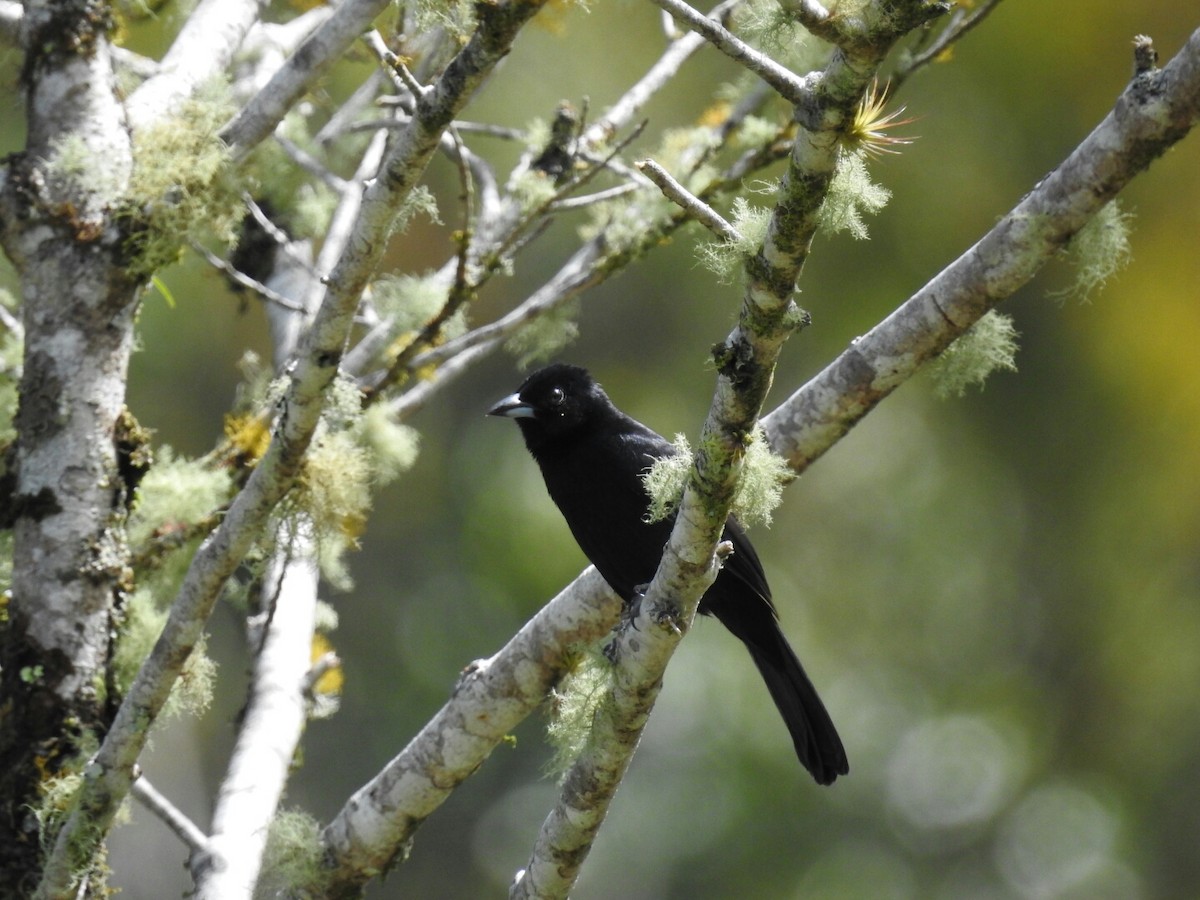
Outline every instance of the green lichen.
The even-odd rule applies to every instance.
[[[818,213],[820,225],[830,236],[846,230],[856,239],[867,239],[869,235],[863,216],[879,213],[891,198],[891,192],[886,188],[871,181],[865,162],[865,155],[861,150],[849,151],[844,149],[839,152],[838,162],[825,199]]]
[[[417,214],[422,214],[435,224],[442,224],[436,198],[430,189],[423,185],[418,185],[412,189],[404,199],[391,225],[390,234],[395,235],[403,233]]]
[[[516,358],[518,368],[524,369],[534,363],[548,359],[576,340],[579,334],[578,319],[580,312],[579,298],[573,298],[530,321],[505,342],[504,349]]]
[[[325,849],[321,841],[321,826],[314,817],[300,810],[280,810],[271,823],[262,862],[261,874],[254,892],[254,898],[292,897],[298,900],[315,900],[329,896],[329,869],[324,865]]]
[[[148,589],[140,588],[129,597],[118,632],[112,667],[114,685],[121,696],[127,693],[142,664],[153,648],[166,623],[168,611]],[[206,653],[206,638],[202,636],[186,661],[158,720],[162,722],[179,717],[201,715],[211,705],[217,665]]]
[[[554,198],[558,190],[554,180],[544,172],[533,169],[527,169],[514,175],[507,184],[507,190],[517,201],[522,211],[528,213],[542,208]]]
[[[700,262],[723,283],[729,283],[743,270],[746,259],[759,251],[767,235],[771,217],[771,209],[751,205],[747,199],[739,196],[734,199],[732,209],[732,225],[739,235],[734,240],[709,242],[701,245],[696,249]]]
[[[674,454],[659,458],[642,476],[644,487],[651,500],[644,519],[649,523],[660,521],[674,515],[680,503],[690,475],[692,463],[692,451],[690,443],[684,434],[676,434],[673,441]]]
[[[177,457],[171,447],[165,445],[157,453],[158,458],[139,483],[134,509],[129,518],[127,529],[130,545],[143,545],[157,533],[197,523],[207,518],[227,503],[233,492],[233,481],[228,469],[215,467],[206,461]]]
[[[773,513],[782,500],[782,489],[795,478],[785,459],[772,450],[761,425],[756,427],[755,432],[746,446],[739,483],[734,497],[732,509],[743,525],[751,526],[757,524],[767,526],[771,524]]]
[[[745,445],[741,471],[731,504],[731,511],[744,525],[771,524],[773,511],[782,500],[782,488],[795,478],[785,460],[771,450],[762,428],[758,426]],[[650,498],[646,519],[650,523],[667,518],[676,512],[691,474],[693,456],[690,444],[684,435],[677,434],[673,442],[676,454],[658,459],[643,475],[643,484]]]
[[[99,748],[99,742],[95,734],[90,731],[80,731],[74,737],[74,748],[69,756],[60,760],[38,759],[39,767],[45,765],[45,774],[38,785],[38,802],[31,810],[38,825],[38,836],[44,849],[49,850],[53,845],[59,830],[74,809],[83,781],[83,769]]]
[[[380,485],[390,482],[408,470],[415,464],[419,451],[419,433],[412,427],[395,422],[385,404],[373,404],[364,412],[355,435],[357,440],[366,450],[370,458],[375,482]]]
[[[550,718],[547,728],[547,736],[554,753],[547,767],[549,773],[561,778],[590,743],[592,732],[592,725],[597,711],[605,699],[611,695],[613,683],[613,670],[611,664],[599,652],[589,652],[582,655],[577,665],[550,695]]]
[[[1132,214],[1123,212],[1118,201],[1113,200],[1101,208],[1093,217],[1070,241],[1065,251],[1066,259],[1076,270],[1075,283],[1062,294],[1088,301],[1093,291],[1103,287],[1115,274],[1128,265],[1132,257],[1129,239]]]
[[[182,105],[175,114],[133,134],[134,163],[123,214],[129,236],[130,271],[142,278],[177,260],[186,241],[214,239],[227,244],[232,243],[243,215],[242,186],[232,171],[227,147],[218,136],[220,130],[235,110],[225,83],[213,80]]]
[[[986,314],[944,351],[928,368],[935,382],[935,392],[943,398],[963,396],[969,387],[977,384],[981,389],[989,374],[998,369],[1016,371],[1015,358],[1018,336],[1011,318],[991,310]]]
[[[371,288],[372,301],[381,314],[392,321],[392,332],[402,347],[439,313],[449,300],[449,284],[435,273],[431,272],[420,276],[408,274],[383,276],[374,282]],[[441,340],[448,340],[465,332],[467,325],[465,309],[460,308],[441,325],[440,334]]]
[[[324,577],[337,588],[348,589],[353,585],[344,560],[346,553],[358,547],[371,505],[372,487],[393,478],[412,465],[417,455],[417,433],[389,419],[385,407],[376,412],[363,412],[362,395],[352,378],[339,377],[329,392],[325,413],[305,457],[297,482],[279,507],[289,540],[303,535],[315,541],[318,564]]]

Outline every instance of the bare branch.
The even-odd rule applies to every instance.
[[[619,132],[637,118],[649,100],[673,79],[686,60],[703,45],[705,39],[694,31],[673,42],[659,59],[651,67],[607,112],[588,127],[581,139],[582,144],[589,147],[603,145],[610,136]],[[709,13],[710,18],[718,20],[736,6],[741,0],[724,0]]]
[[[363,40],[384,66],[384,71],[392,80],[395,87],[402,93],[396,100],[411,111],[412,98],[422,97],[427,88],[421,84],[405,64],[403,60],[388,47],[377,30],[371,29],[362,36]],[[405,94],[410,95],[406,100]]]
[[[265,300],[290,311],[303,312],[304,308],[302,304],[279,293],[242,272],[227,261],[197,242],[191,242],[190,246],[210,264],[238,284],[256,293]]]
[[[274,139],[284,151],[298,166],[324,183],[338,194],[343,194],[350,189],[351,182],[341,178],[330,170],[324,164],[283,135],[276,133]]]
[[[257,880],[270,822],[276,812],[307,717],[306,686],[316,617],[318,574],[311,542],[305,534],[284,534],[281,527],[280,542],[286,549],[276,553],[262,591],[273,607],[255,664],[250,694],[227,773],[223,778],[213,816],[212,834],[203,853],[194,854],[190,862],[198,899],[215,900],[239,896]]]
[[[342,58],[351,45],[387,5],[387,0],[348,0],[336,8],[332,16],[313,32],[299,49],[223,130],[221,136],[233,149],[234,157],[241,158],[271,133],[293,105],[332,64]]]
[[[980,23],[997,8],[1002,0],[986,0],[981,5],[973,9],[958,7],[952,14],[950,19],[942,29],[926,46],[918,49],[914,54],[903,60],[891,77],[891,83],[894,90],[908,78],[922,68],[934,61]]]
[[[766,55],[740,40],[711,17],[705,16],[681,0],[653,0],[653,2],[676,19],[704,37],[706,41],[772,86],[784,98],[795,105],[805,98],[806,88],[804,80]]]
[[[143,774],[131,785],[131,794],[148,810],[164,823],[188,848],[191,853],[202,853],[207,849],[208,838],[200,828],[153,786]]]
[[[363,198],[363,189],[349,190],[344,191],[331,219],[315,267],[318,273],[330,272],[342,256],[350,240],[361,209]],[[376,176],[383,158],[386,145],[386,134],[378,131],[363,153],[356,172],[350,183],[356,185],[363,185]],[[307,308],[315,308],[325,291],[324,280],[312,283],[306,302]]]
[[[575,210],[617,199],[638,190],[638,185],[631,183],[625,183],[614,187],[598,191],[594,193],[575,197],[567,197],[554,201],[549,209],[554,212]]]
[[[595,264],[604,255],[602,241],[592,240],[576,251],[550,280],[516,308],[501,318],[421,354],[409,364],[413,370],[442,364],[467,350],[484,345],[494,345],[510,336],[529,321],[557,307],[562,303],[603,279],[605,274]],[[398,412],[406,408],[403,397],[393,406]]]
[[[691,216],[723,240],[731,242],[740,240],[741,236],[737,230],[710,206],[691,193],[685,188],[654,160],[646,159],[636,163],[638,169],[660,187],[664,195],[681,207]]]

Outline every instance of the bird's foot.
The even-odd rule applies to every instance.
[[[649,587],[649,583],[634,586],[632,595],[624,605],[620,624],[622,628],[631,627],[635,630],[639,630],[636,623],[641,611],[642,602]]]

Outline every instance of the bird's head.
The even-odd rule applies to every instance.
[[[564,364],[553,364],[531,374],[514,393],[502,399],[487,411],[489,415],[514,418],[521,429],[530,450],[534,452],[556,441],[581,432],[611,408],[611,404],[603,390],[584,368]]]

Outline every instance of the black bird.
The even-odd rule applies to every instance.
[[[600,386],[584,368],[555,363],[532,374],[515,393],[495,404],[488,413],[515,419],[544,478],[550,496],[561,511],[582,551],[619,596],[631,603],[655,573],[673,525],[673,517],[653,523],[645,521],[649,499],[640,476],[657,459],[677,452],[670,442],[616,408]],[[780,629],[760,560],[740,524],[730,515],[723,534],[735,549],[698,606],[699,613],[712,615],[747,646],[792,737],[798,758],[819,784],[829,784],[849,771],[845,751],[830,717]]]

